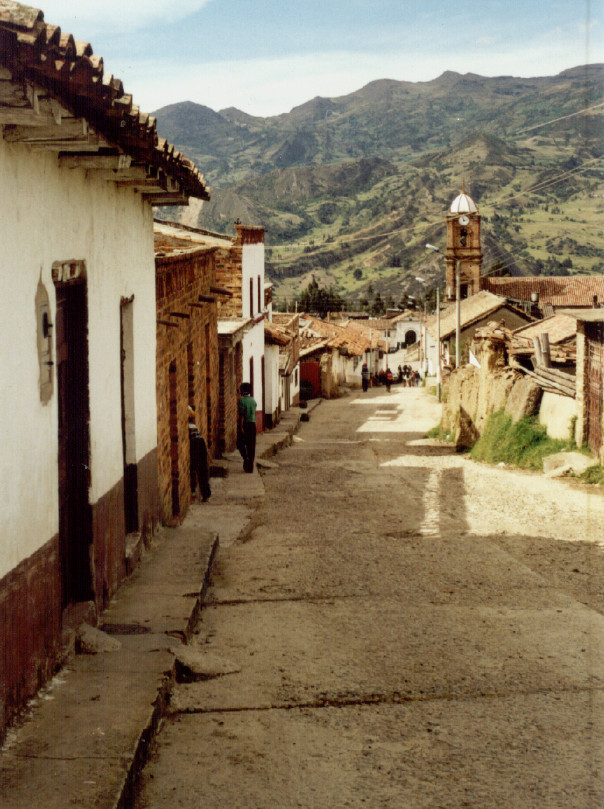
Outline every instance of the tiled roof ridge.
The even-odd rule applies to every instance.
[[[209,200],[209,194],[204,178],[191,160],[185,157],[157,133],[156,120],[133,103],[131,95],[124,93],[122,81],[104,72],[103,58],[94,55],[90,43],[75,40],[71,34],[63,33],[59,26],[46,23],[41,10],[8,0],[0,0],[0,65],[10,69],[13,79],[30,81],[47,90],[76,115],[87,120],[109,141],[137,162],[153,166],[158,172],[177,181],[185,194]]]
[[[581,275],[579,276],[531,276],[508,278],[486,278],[482,279],[484,289],[491,291],[497,294],[520,298],[521,294],[527,295],[531,291],[538,292],[545,300],[540,301],[541,305],[554,300],[563,303],[570,298],[574,300],[582,299],[584,305],[589,306],[592,302],[591,295],[596,292],[604,296],[604,277],[591,275]]]

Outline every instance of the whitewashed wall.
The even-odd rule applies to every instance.
[[[242,305],[244,317],[257,316],[264,311],[264,243],[257,244],[244,244],[242,248]],[[264,404],[262,400],[262,358],[264,354],[264,326],[262,321],[253,326],[244,336],[242,345],[243,349],[243,381],[253,382],[254,394],[258,409],[264,411]],[[253,294],[254,306],[250,316],[250,279],[253,279]],[[249,360],[253,355],[254,361],[254,379],[250,381],[250,367]],[[261,300],[258,302],[258,276],[260,280]]]
[[[271,344],[265,344],[264,348],[265,364],[266,390],[266,396],[265,411],[268,415],[273,414],[278,410],[281,391],[279,369],[279,346]]]
[[[300,367],[298,363],[293,370],[291,375],[290,394],[290,398],[292,403],[296,401],[295,397],[298,397],[297,401],[299,401],[300,385]]]
[[[420,322],[419,318],[416,320],[410,320],[400,321],[396,323],[396,335],[393,341],[404,345],[406,332],[414,331],[419,341],[420,333]]]
[[[244,317],[256,316],[264,310],[264,243],[257,244],[244,244],[242,247],[242,305]],[[250,278],[253,282],[253,311],[250,315]],[[260,287],[261,293],[260,300],[258,300],[258,277],[260,277]]]
[[[264,404],[262,401],[262,358],[264,354],[264,328],[262,320],[260,323],[254,325],[244,336],[242,342],[243,382],[253,382],[254,397],[256,401],[258,410],[264,410]],[[250,358],[254,357],[254,379],[250,380]]]
[[[0,275],[2,316],[0,322],[0,420],[2,436],[0,451],[0,578],[58,533],[58,441],[57,384],[48,405],[40,402],[35,297],[40,279],[49,294],[52,323],[55,319],[55,291],[51,273],[53,261],[84,258],[87,266],[90,394],[91,500],[93,504],[123,477],[120,394],[120,297],[134,296],[135,453],[138,461],[155,448],[157,442],[155,398],[155,296],[152,210],[134,192],[97,179],[81,170],[59,169],[56,153],[36,152],[20,145],[9,145],[0,140],[0,197],[2,201]]]

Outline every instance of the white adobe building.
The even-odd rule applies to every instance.
[[[78,43],[44,21],[41,11],[5,1],[0,10],[0,196],[2,200],[0,282],[3,315],[0,319],[2,445],[0,462],[0,738],[6,724],[52,672],[61,656],[61,629],[72,610],[84,601],[92,613],[105,607],[126,572],[126,537],[131,532],[151,533],[158,519],[155,371],[156,318],[152,204],[186,204],[190,195],[208,199],[205,183],[193,165],[157,136],[154,120],[136,108],[118,80],[103,74],[103,65],[87,43]]]

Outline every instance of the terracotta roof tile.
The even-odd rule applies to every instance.
[[[486,277],[481,280],[482,288],[496,294],[520,301],[530,301],[532,292],[539,292],[539,305],[542,307],[548,304],[558,308],[563,307],[591,307],[593,303],[593,296],[597,296],[599,302],[604,302],[604,278],[596,276],[541,276],[537,277],[525,277],[503,278]]]
[[[307,315],[303,315],[300,322],[301,338],[317,340],[324,343],[328,347],[338,349],[353,356],[360,356],[372,348],[385,348],[386,344],[381,340],[376,332],[370,340],[367,334],[359,329],[355,328],[356,322],[348,322],[345,326],[323,321]]]
[[[527,325],[519,328],[514,331],[514,338],[524,339],[528,341],[532,341],[533,337],[546,333],[549,335],[550,344],[556,344],[576,337],[577,325],[576,319],[566,314],[559,313],[552,316]]]
[[[47,24],[42,11],[10,0],[0,0],[0,64],[10,70],[15,81],[28,81],[46,90],[75,115],[89,121],[105,140],[132,157],[134,162],[153,167],[158,176],[158,184],[167,189],[168,178],[177,182],[184,195],[209,199],[209,193],[203,177],[191,162],[160,145],[154,119],[140,111],[132,102],[132,96],[124,94],[122,81],[104,73],[102,58],[93,56],[92,48],[88,42],[75,41],[72,35],[62,32],[58,26]]]
[[[461,300],[460,305],[460,326],[464,328],[494,312],[506,304],[505,299],[484,290],[468,298]],[[456,332],[456,307],[453,303],[440,313],[440,340],[444,339]],[[428,317],[426,324],[432,336],[436,334],[436,315]]]

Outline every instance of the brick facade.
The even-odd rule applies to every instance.
[[[241,340],[235,341],[228,337],[220,337],[219,342],[220,376],[219,383],[220,394],[219,417],[219,447],[222,452],[231,452],[236,448],[237,426],[237,408],[240,386],[243,378],[242,349]]]
[[[215,251],[208,247],[171,255],[156,255],[157,357],[158,462],[159,492],[162,519],[168,523],[180,522],[191,501],[188,423],[188,406],[194,407],[197,426],[205,439],[210,459],[219,453],[219,371],[216,298],[210,290],[216,285]]]
[[[218,248],[215,254],[216,278],[217,285],[231,293],[231,297],[224,296],[219,302],[218,306],[219,316],[223,318],[246,316],[243,312],[242,275],[242,244],[234,244],[228,248]]]

